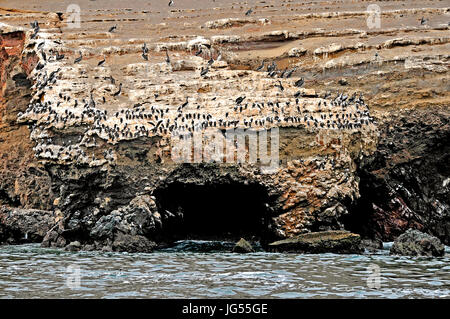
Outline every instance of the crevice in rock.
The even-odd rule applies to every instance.
[[[10,207],[20,207],[20,201],[17,197],[15,198],[11,198],[4,189],[0,189],[0,205],[6,205]]]

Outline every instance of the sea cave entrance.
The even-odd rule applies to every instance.
[[[178,240],[206,240],[235,241],[242,237],[248,240],[259,241],[263,243],[270,238],[269,213],[270,209],[268,192],[262,185],[255,183],[234,182],[199,184],[173,182],[156,189],[153,193],[156,199],[158,210],[164,216],[160,242],[172,243]]]

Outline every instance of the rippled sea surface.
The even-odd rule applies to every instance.
[[[175,249],[145,254],[94,252],[67,252],[62,250],[43,248],[33,244],[16,246],[0,246],[0,298],[450,298],[450,257],[449,252],[442,258],[411,257],[389,256],[386,249],[370,255],[298,254],[265,253],[239,254],[219,252],[204,253]]]

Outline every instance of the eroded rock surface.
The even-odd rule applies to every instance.
[[[238,253],[249,253],[254,252],[254,250],[252,246],[249,242],[242,238],[236,243],[236,244],[233,248],[233,252]]]
[[[396,255],[419,256],[435,256],[433,257],[442,256],[445,254],[445,247],[438,238],[423,233],[417,230],[409,229],[403,234],[398,237],[394,242],[390,250],[390,254]]]
[[[10,244],[25,243],[37,243],[41,242],[48,231],[52,228],[58,218],[53,212],[33,209],[25,209],[1,207],[0,210],[0,242],[5,242]]]
[[[112,1],[109,8],[97,8],[97,3],[81,0],[83,21],[78,29],[67,25],[66,3],[24,3],[14,10],[1,9],[0,42],[1,91],[0,98],[0,204],[12,207],[43,209],[58,216],[42,243],[48,246],[64,246],[78,240],[83,249],[151,251],[156,243],[198,237],[239,239],[246,233],[268,241],[292,237],[305,232],[348,229],[372,240],[392,240],[410,227],[429,232],[449,244],[449,171],[448,162],[449,109],[448,58],[449,46],[447,13],[450,9],[440,2],[426,7],[419,1],[410,1],[408,9],[393,1],[383,11],[381,28],[368,29],[366,4],[347,1],[330,1],[328,5],[270,1],[266,4],[249,2],[254,12],[247,16],[231,2],[185,3],[169,10],[165,4],[136,1],[131,9]],[[278,168],[267,173],[261,163],[251,163],[250,143],[241,149],[227,148],[223,154],[215,155],[209,142],[240,130],[251,137],[272,130],[278,129]],[[180,144],[201,157],[186,159],[179,151]],[[38,21],[41,29],[35,34],[28,23]],[[201,133],[201,144],[192,143],[195,135]],[[424,14],[429,18],[426,26],[419,23]],[[117,23],[117,30],[108,33],[108,28]],[[223,163],[230,153],[234,161]],[[246,204],[238,203],[243,197],[248,199]],[[266,71],[275,62],[275,71]],[[145,60],[142,49],[147,48]]]
[[[286,239],[274,242],[268,245],[269,250],[275,252],[307,253],[328,253],[351,254],[357,254],[363,252],[360,235],[351,233],[347,231],[325,231],[323,232],[316,232],[299,235]]]

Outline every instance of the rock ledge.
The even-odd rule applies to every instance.
[[[343,230],[337,231],[330,231],[314,232],[300,235],[287,239],[274,242],[268,245],[269,251],[278,252],[311,253],[340,253],[344,254],[359,253],[363,251],[361,244],[361,239],[359,235]]]

